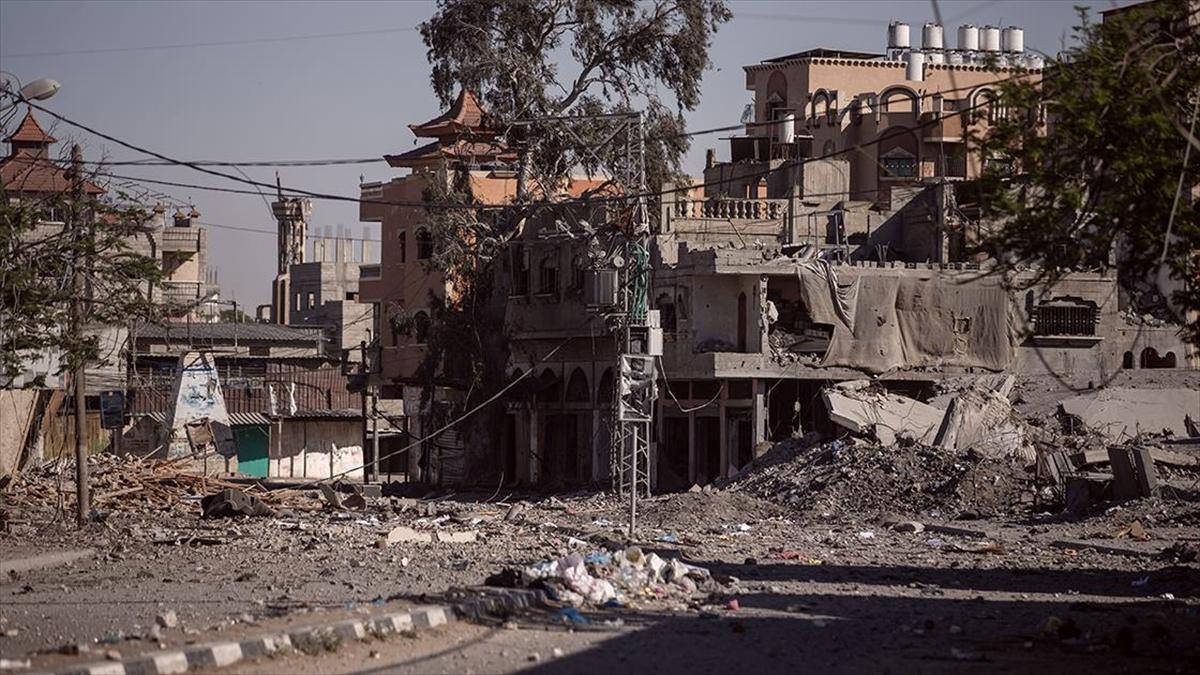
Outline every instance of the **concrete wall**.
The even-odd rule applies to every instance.
[[[363,480],[362,420],[355,418],[343,419],[285,419],[270,426],[269,475],[273,477],[324,478],[353,469],[345,478],[349,480]]]
[[[26,439],[32,421],[39,392],[38,390],[0,390],[0,476],[10,475],[18,470]]]

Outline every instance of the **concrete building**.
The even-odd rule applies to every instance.
[[[360,302],[359,278],[361,266],[373,262],[372,242],[362,241],[358,247],[353,240],[339,236],[335,238],[317,238],[313,240],[311,260],[289,265],[287,277],[287,294],[289,298],[289,316],[287,324],[294,327],[319,326],[327,329],[328,347],[334,355],[346,352],[356,363],[359,359],[358,349],[362,343],[371,343],[375,336],[374,327],[373,304]]]

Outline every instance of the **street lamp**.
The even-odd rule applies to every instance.
[[[15,93],[11,90],[11,86],[7,80],[0,81],[0,92],[4,92],[6,100],[0,103],[0,112],[5,111],[23,101],[44,100],[54,96],[62,86],[58,81],[48,78],[42,78],[32,81],[28,85],[21,86],[20,80],[13,74],[6,71],[0,71],[17,84],[18,89]]]

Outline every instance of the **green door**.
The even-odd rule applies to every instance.
[[[267,477],[269,466],[268,458],[269,440],[268,425],[233,426],[233,431],[238,460],[238,471],[243,474],[254,477]]]

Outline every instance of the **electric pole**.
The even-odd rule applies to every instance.
[[[83,270],[84,257],[81,249],[84,245],[84,226],[80,219],[87,216],[80,213],[83,202],[83,163],[81,149],[78,144],[73,144],[71,152],[71,221],[72,259],[71,263],[73,292],[70,323],[71,343],[77,349],[82,339],[85,285]],[[75,439],[77,522],[81,528],[87,521],[90,505],[89,478],[87,462],[86,425],[85,362],[81,351],[75,355],[71,378],[74,390]]]

